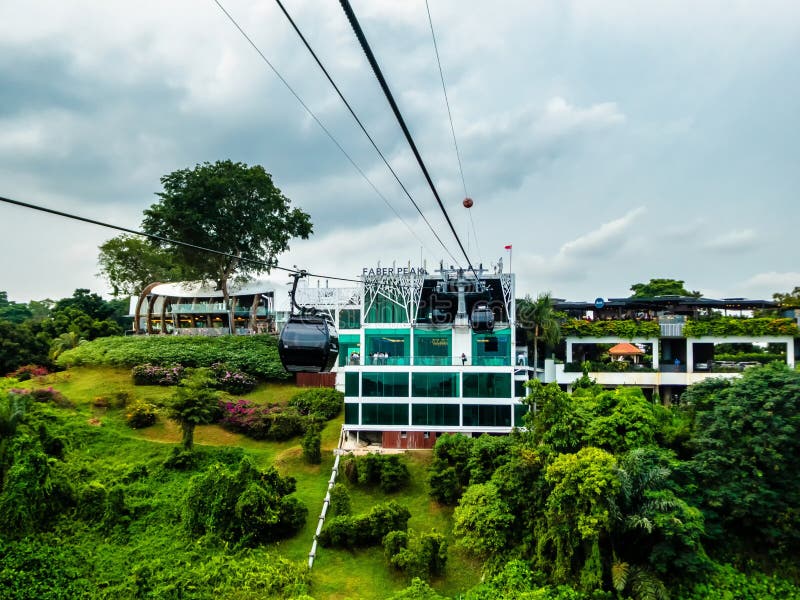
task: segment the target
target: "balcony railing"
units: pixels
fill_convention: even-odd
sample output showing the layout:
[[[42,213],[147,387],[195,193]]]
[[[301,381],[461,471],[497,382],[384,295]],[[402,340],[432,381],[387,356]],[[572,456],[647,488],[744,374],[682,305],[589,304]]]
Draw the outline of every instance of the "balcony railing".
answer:
[[[509,357],[488,357],[484,356],[474,357],[465,357],[462,361],[462,357],[418,356],[389,356],[385,357],[371,356],[360,356],[357,360],[350,356],[347,361],[347,365],[359,365],[380,367],[391,366],[511,366],[512,362]]]
[[[170,312],[177,314],[205,314],[228,313],[223,303],[198,303],[196,304],[172,304]],[[238,315],[249,314],[252,307],[241,306],[237,306],[234,312]],[[258,307],[255,315],[262,316],[268,315],[266,307]]]

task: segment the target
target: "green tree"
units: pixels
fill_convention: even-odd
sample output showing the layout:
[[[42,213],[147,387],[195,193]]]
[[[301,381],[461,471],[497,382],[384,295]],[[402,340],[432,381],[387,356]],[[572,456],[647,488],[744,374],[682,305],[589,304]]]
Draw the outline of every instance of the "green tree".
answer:
[[[19,324],[0,320],[0,375],[4,375],[13,371],[19,367],[28,364],[35,364],[46,365],[50,364],[48,356],[50,341],[50,337],[44,332],[39,324],[27,322]]]
[[[690,442],[697,451],[690,464],[706,518],[708,533],[716,543],[730,546],[731,540],[740,540],[744,548],[766,550],[785,556],[800,556],[800,520],[797,516],[800,501],[800,439],[800,373],[778,362],[745,371],[742,377],[729,385],[704,389],[710,397],[696,413],[694,435]]]
[[[630,288],[633,293],[630,298],[651,298],[657,296],[671,295],[686,296],[698,298],[702,297],[702,293],[698,291],[688,291],[684,286],[685,281],[665,278],[653,278],[647,283],[638,283],[632,284]]]
[[[105,320],[110,318],[114,313],[114,307],[109,305],[101,296],[85,288],[79,288],[74,291],[72,296],[58,300],[53,307],[53,312],[62,311],[68,308],[74,308],[79,310],[95,320]]]
[[[800,286],[796,286],[791,292],[785,293],[773,293],[773,299],[783,308],[800,308]]]
[[[193,448],[193,438],[195,427],[200,424],[210,423],[217,406],[217,393],[213,388],[213,380],[205,369],[197,369],[181,382],[177,387],[168,406],[170,418],[177,422],[181,428],[183,448],[190,452]]]
[[[602,584],[601,541],[609,535],[614,521],[613,505],[620,490],[620,481],[617,475],[617,462],[613,455],[597,448],[587,447],[574,454],[561,454],[546,468],[545,479],[552,487],[545,509],[546,532],[539,541],[540,562],[552,571],[553,578],[560,583],[568,583],[578,576],[584,589],[594,589]],[[573,565],[582,565],[579,573],[573,572]]]
[[[32,312],[26,304],[9,301],[7,297],[7,292],[3,291],[0,291],[0,320],[4,320],[16,323],[21,323],[31,318],[32,316]]]
[[[493,483],[471,485],[467,488],[453,514],[453,533],[458,539],[458,544],[473,555],[486,558],[499,554],[508,547],[508,542],[511,536],[514,518],[498,489]]]
[[[144,211],[143,230],[148,233],[227,253],[229,256],[200,252],[191,248],[158,243],[178,257],[185,270],[200,279],[214,281],[223,294],[223,299],[228,307],[228,282],[233,278],[243,281],[265,268],[250,261],[273,263],[278,255],[289,248],[289,240],[296,236],[306,240],[313,230],[309,214],[290,206],[290,202],[273,183],[271,176],[261,167],[226,160],[198,165],[193,169],[180,169],[160,178],[164,191],[157,194],[161,200]]]
[[[557,344],[561,337],[560,323],[558,315],[554,309],[551,294],[548,292],[539,294],[534,302],[529,295],[517,302],[517,326],[526,332],[532,342],[534,359],[535,377],[539,379],[538,366],[538,351],[540,338],[545,344],[552,345]]]
[[[114,296],[140,294],[149,283],[177,281],[184,279],[182,267],[173,252],[158,247],[146,239],[122,234],[105,242],[99,248],[100,252],[98,258],[100,273],[112,288]]]
[[[301,443],[304,459],[311,464],[320,464],[322,460],[321,445],[321,427],[317,421],[310,419],[307,424],[306,430]]]
[[[76,331],[71,331],[62,334],[51,343],[49,355],[52,360],[57,359],[61,354],[67,350],[77,347],[80,343],[85,341]]]

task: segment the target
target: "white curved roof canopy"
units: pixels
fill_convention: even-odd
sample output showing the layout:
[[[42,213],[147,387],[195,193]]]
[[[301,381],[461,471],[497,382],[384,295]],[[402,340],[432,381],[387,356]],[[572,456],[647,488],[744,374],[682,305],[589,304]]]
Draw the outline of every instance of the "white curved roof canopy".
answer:
[[[179,298],[222,298],[223,294],[221,290],[214,289],[214,284],[206,282],[177,282],[175,283],[164,283],[156,285],[149,293],[155,296],[165,296]],[[229,296],[244,296],[275,291],[275,286],[269,282],[263,281],[251,281],[240,285],[233,284],[229,285]]]

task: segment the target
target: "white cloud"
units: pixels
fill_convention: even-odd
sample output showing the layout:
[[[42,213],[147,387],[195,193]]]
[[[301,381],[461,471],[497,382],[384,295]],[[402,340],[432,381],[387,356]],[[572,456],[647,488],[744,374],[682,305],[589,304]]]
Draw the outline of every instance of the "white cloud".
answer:
[[[796,287],[800,286],[800,272],[779,272],[771,271],[756,274],[744,281],[740,285],[742,289],[749,290],[759,290],[762,294],[766,294],[771,297],[772,293],[785,293],[791,291]]]
[[[729,252],[743,252],[748,250],[754,246],[758,241],[754,229],[741,229],[739,230],[734,230],[711,239],[704,244],[704,247],[710,250]]]

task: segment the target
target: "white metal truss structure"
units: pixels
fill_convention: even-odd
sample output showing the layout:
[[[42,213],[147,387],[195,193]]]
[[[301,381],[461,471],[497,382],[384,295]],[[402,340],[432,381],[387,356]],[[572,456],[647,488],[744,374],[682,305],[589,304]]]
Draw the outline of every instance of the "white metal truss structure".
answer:
[[[364,277],[365,302],[364,311],[364,319],[370,311],[376,299],[381,296],[403,308],[406,313],[406,321],[412,323],[415,319],[420,300],[425,276],[413,274],[371,275]]]
[[[302,287],[298,286],[296,293],[296,303],[301,306],[312,307],[331,316],[335,322],[338,311],[345,309],[360,309],[362,304],[362,297],[363,291],[360,287],[352,288]]]

